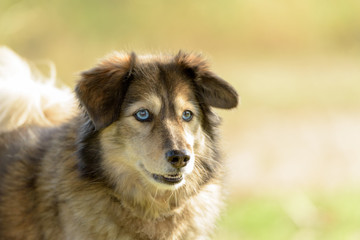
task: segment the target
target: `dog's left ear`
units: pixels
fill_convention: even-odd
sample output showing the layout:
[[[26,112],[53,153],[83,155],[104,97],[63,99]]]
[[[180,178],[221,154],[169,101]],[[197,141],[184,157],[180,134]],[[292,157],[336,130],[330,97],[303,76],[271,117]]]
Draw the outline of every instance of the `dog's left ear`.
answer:
[[[211,72],[204,72],[199,74],[199,77],[194,80],[201,94],[205,100],[207,104],[213,107],[225,109],[230,109],[236,107],[238,104],[238,95],[234,88],[224,80]]]
[[[84,72],[81,74],[82,78],[78,83],[75,89],[76,94],[81,104],[85,109],[90,118],[94,124],[97,130],[101,129],[109,125],[118,119],[120,115],[121,106],[132,77],[132,71],[135,64],[136,58],[135,54],[133,53],[130,55],[125,55],[115,54],[105,59],[96,67]]]
[[[186,54],[180,51],[175,58],[175,60],[183,69],[190,78],[194,79],[195,84],[197,89],[201,95],[205,102],[207,104],[213,107],[225,109],[230,109],[236,107],[238,104],[238,95],[235,89],[231,85],[221,78],[209,70],[208,66],[206,62],[200,55],[190,54]]]

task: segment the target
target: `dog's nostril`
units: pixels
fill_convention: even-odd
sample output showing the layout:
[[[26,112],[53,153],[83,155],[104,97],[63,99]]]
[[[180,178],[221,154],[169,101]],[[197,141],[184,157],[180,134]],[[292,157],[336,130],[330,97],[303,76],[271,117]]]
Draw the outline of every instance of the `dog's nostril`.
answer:
[[[190,159],[190,156],[186,154],[186,152],[185,151],[175,150],[171,150],[166,153],[166,158],[170,164],[171,163],[175,168],[180,168],[185,167],[187,163]]]
[[[172,163],[176,163],[180,160],[179,159],[178,157],[175,157],[171,158],[170,162]]]

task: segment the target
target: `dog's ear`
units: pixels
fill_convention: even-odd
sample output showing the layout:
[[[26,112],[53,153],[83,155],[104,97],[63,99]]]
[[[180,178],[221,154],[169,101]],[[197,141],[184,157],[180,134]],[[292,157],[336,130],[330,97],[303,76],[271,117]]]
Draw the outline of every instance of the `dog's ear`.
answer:
[[[75,89],[76,94],[81,104],[85,109],[90,118],[93,122],[97,130],[102,129],[118,119],[120,115],[121,106],[132,77],[132,71],[135,65],[136,57],[134,53],[127,55],[115,54],[107,58],[94,68],[84,72],[81,74],[82,78],[78,83]]]
[[[224,80],[209,70],[208,66],[206,62],[200,55],[190,54],[186,54],[180,51],[175,58],[176,63],[180,65],[187,75],[194,80],[197,89],[201,95],[205,102],[207,104],[213,107],[225,109],[230,109],[236,107],[238,103],[238,95],[234,88],[228,83]]]

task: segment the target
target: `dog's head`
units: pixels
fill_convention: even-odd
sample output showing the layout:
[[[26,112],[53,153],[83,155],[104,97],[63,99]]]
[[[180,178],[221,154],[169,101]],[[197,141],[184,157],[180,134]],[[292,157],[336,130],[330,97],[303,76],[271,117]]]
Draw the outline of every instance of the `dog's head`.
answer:
[[[162,189],[177,189],[189,181],[194,181],[198,184],[210,176],[217,164],[216,146],[212,146],[215,136],[214,128],[216,124],[216,117],[211,111],[210,107],[229,109],[237,106],[238,100],[236,91],[226,82],[209,70],[207,64],[201,56],[193,54],[186,54],[181,52],[175,56],[148,56],[138,57],[134,54],[115,54],[105,59],[96,67],[84,73],[76,88],[77,95],[92,123],[99,140],[101,148],[103,162],[96,165],[108,174],[111,179],[115,180],[126,175],[131,175],[130,179]]]

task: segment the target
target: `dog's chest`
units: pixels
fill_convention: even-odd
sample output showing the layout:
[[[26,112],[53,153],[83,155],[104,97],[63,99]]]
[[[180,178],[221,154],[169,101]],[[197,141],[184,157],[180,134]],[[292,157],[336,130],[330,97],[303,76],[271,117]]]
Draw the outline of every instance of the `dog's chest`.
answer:
[[[65,239],[90,240],[94,239],[99,240],[105,239],[108,240],[118,239],[123,240],[163,240],[181,239],[179,237],[183,237],[189,224],[184,217],[177,214],[175,215],[171,215],[165,218],[153,219],[144,219],[136,216],[133,211],[123,207],[121,205],[110,209],[105,207],[99,202],[95,205],[83,207],[87,204],[83,201],[80,208],[78,207],[81,205],[64,208],[62,212],[62,218],[67,220],[64,227],[65,235],[66,235]]]

